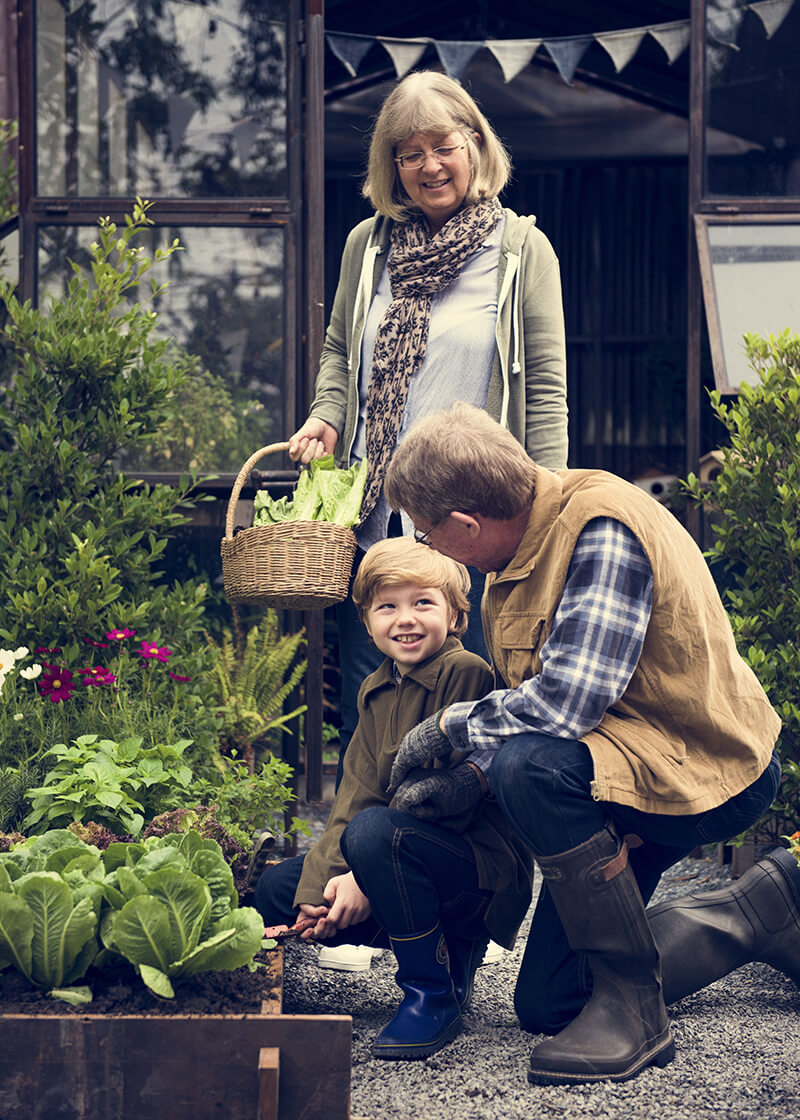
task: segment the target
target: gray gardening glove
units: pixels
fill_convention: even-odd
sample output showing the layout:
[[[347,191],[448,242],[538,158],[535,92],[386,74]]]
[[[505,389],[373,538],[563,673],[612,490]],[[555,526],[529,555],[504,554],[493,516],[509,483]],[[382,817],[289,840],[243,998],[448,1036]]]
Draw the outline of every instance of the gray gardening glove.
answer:
[[[395,807],[422,820],[433,821],[458,814],[475,806],[482,796],[480,779],[473,767],[466,763],[462,763],[451,769],[435,769],[415,768],[410,771],[396,792]]]
[[[388,791],[392,793],[397,790],[410,770],[449,754],[453,748],[451,743],[440,729],[439,724],[443,709],[424,720],[405,735],[401,741],[392,766]]]

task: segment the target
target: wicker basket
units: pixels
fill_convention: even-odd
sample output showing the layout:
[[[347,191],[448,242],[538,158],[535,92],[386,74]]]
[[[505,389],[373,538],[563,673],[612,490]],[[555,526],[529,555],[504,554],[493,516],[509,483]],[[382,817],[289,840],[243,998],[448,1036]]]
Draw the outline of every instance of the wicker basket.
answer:
[[[228,504],[224,539],[220,543],[225,594],[229,601],[286,609],[320,609],[341,601],[347,597],[356,541],[352,529],[325,521],[291,521],[252,527],[233,533],[236,507],[241,489],[254,465],[267,454],[287,450],[287,442],[267,446],[254,453],[243,466],[235,481]]]

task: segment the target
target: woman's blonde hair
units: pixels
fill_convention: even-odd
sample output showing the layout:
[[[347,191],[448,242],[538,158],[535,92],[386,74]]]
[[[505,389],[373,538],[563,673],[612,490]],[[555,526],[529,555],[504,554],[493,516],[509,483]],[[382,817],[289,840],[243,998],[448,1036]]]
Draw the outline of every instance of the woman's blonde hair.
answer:
[[[377,542],[368,549],[359,567],[353,584],[352,597],[363,622],[376,595],[382,588],[410,584],[422,587],[434,587],[441,590],[451,609],[454,619],[449,631],[458,637],[465,632],[468,624],[470,577],[465,566],[408,537],[396,537]]]
[[[509,179],[511,167],[508,153],[474,100],[458,82],[443,74],[433,71],[418,71],[403,78],[386,98],[378,115],[371,138],[367,173],[362,192],[378,212],[397,221],[406,221],[420,209],[410,200],[401,183],[395,160],[398,145],[415,133],[448,134],[456,131],[463,135],[467,143],[472,173],[465,203],[472,204],[480,199],[497,197]]]
[[[534,498],[536,465],[516,438],[483,410],[462,402],[457,402],[448,410],[427,416],[416,422],[394,453],[385,477],[384,490],[388,502],[395,509],[402,509],[431,528],[441,523],[454,511],[476,513],[499,520],[510,520],[519,514]]]

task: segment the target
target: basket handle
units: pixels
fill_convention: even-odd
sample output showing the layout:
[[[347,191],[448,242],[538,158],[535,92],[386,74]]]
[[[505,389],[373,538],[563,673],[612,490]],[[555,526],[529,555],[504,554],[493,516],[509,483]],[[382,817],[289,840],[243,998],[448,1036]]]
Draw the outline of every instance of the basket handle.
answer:
[[[241,469],[234,483],[228,504],[225,528],[225,538],[229,540],[233,535],[234,522],[236,507],[241,490],[250,472],[258,461],[268,454],[286,450],[289,446],[289,442],[280,442],[263,447],[250,456]]]

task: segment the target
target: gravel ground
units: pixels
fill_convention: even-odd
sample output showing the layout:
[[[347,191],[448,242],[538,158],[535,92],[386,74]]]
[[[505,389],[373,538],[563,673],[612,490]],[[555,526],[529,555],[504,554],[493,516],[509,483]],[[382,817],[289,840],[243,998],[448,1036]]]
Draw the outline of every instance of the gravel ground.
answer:
[[[386,952],[373,962],[370,972],[352,973],[318,969],[316,947],[287,943],[285,960],[284,1009],[287,1013],[348,1014],[353,1018],[352,1117],[361,1120],[442,1120],[443,1115],[454,1120],[544,1120],[548,1118],[608,1120],[792,1120],[800,1119],[800,1075],[797,1044],[800,992],[790,980],[765,965],[749,965],[672,1006],[671,1012],[677,1057],[665,1070],[649,1069],[627,1083],[561,1087],[532,1087],[526,1080],[529,1052],[538,1039],[520,1030],[513,1008],[513,989],[531,915],[513,951],[479,969],[465,1031],[436,1055],[418,1062],[377,1061],[369,1056],[372,1039],[393,1014],[399,1001],[393,954]],[[710,859],[686,859],[669,871],[654,901],[726,884],[730,871]],[[302,806],[317,835],[326,814],[325,808]]]

